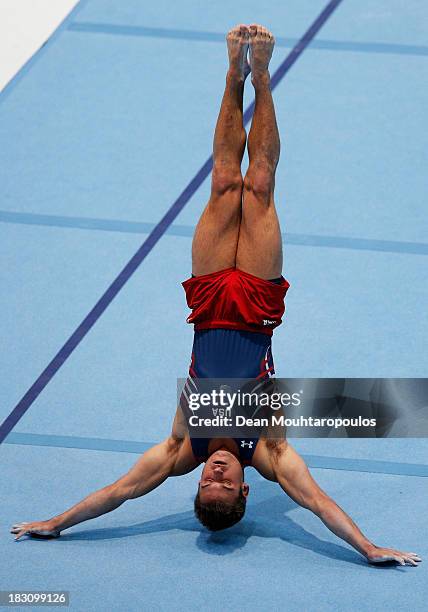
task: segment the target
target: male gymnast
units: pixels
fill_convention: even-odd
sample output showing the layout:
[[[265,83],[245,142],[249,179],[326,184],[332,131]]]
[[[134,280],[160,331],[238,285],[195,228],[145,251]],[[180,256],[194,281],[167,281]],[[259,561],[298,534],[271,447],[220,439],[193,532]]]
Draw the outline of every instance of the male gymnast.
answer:
[[[183,283],[191,313],[187,321],[196,324],[189,380],[231,378],[264,379],[274,373],[271,345],[272,330],[281,323],[288,283],[282,276],[282,240],[274,202],[275,173],[280,153],[280,141],[270,87],[269,65],[275,42],[272,33],[260,25],[238,25],[226,35],[229,63],[224,94],[214,134],[212,184],[210,198],[196,228],[192,248],[192,277]],[[354,522],[315,482],[303,460],[285,439],[264,437],[254,440],[214,437],[210,439],[192,438],[186,425],[183,409],[178,406],[169,438],[144,453],[130,471],[115,482],[93,493],[67,511],[46,521],[14,524],[11,529],[17,540],[25,534],[35,537],[57,537],[65,529],[113,510],[128,500],[146,495],[170,477],[186,474],[205,462],[195,500],[195,513],[203,525],[213,531],[230,527],[243,517],[250,486],[244,481],[244,467],[250,465],[268,480],[275,482],[297,503],[315,513],[331,531],[351,545],[371,563],[391,561],[415,566],[420,559],[416,554],[376,546],[366,538]],[[245,81],[250,72],[255,92],[255,108],[248,140],[249,168],[243,180],[241,173],[241,163],[247,140],[243,124],[243,93]]]

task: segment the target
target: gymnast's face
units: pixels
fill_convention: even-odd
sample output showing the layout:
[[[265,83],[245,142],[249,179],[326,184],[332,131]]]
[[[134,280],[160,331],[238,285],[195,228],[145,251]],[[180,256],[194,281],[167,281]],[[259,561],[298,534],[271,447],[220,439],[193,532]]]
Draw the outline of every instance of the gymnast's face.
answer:
[[[205,504],[214,501],[219,501],[229,503],[235,502],[241,489],[245,498],[248,494],[249,490],[249,486],[243,482],[243,470],[239,461],[233,454],[225,450],[219,450],[212,454],[208,459],[202,472],[199,484],[199,493],[200,501]]]

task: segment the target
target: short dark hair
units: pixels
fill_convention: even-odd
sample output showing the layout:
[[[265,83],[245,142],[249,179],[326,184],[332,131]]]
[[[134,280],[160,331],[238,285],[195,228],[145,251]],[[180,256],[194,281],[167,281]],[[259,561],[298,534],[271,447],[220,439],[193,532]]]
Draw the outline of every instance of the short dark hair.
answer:
[[[243,493],[241,488],[237,499],[234,503],[229,503],[218,501],[213,501],[206,503],[201,503],[199,489],[194,501],[194,511],[198,519],[205,527],[211,531],[218,531],[230,527],[240,521],[245,514],[246,504],[246,498]]]

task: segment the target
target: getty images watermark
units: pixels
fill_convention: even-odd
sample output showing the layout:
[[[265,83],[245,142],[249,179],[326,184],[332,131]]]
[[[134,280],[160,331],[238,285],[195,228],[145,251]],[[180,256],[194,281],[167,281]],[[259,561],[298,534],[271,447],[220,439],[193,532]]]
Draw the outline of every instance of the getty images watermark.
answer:
[[[302,405],[301,392],[288,393],[284,392],[246,391],[246,392],[226,390],[223,384],[220,389],[213,389],[209,391],[188,393],[188,407],[192,413],[188,418],[188,422],[191,427],[321,427],[376,427],[376,418],[365,418],[360,415],[353,418],[339,418],[304,416],[300,415],[291,417],[284,414],[281,409],[292,407],[296,408]],[[272,414],[266,414],[269,410]],[[239,412],[241,408],[245,409]]]
[[[264,432],[268,437],[364,437],[382,437],[387,436],[404,437],[416,434],[409,429],[413,417],[407,401],[405,416],[401,407],[402,401],[393,402],[390,397],[397,397],[395,381],[394,393],[390,394],[391,386],[389,379],[267,379],[263,381],[252,379],[203,379],[190,378],[178,381],[179,400],[191,437],[224,437],[259,436]],[[425,421],[418,423],[417,432],[419,436],[427,436],[428,424],[425,416]]]

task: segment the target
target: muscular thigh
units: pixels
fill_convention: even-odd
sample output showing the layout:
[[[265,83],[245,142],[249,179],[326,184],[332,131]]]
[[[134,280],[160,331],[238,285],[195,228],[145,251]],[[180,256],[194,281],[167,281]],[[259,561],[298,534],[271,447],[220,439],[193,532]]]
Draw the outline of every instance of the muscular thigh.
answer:
[[[282,239],[279,222],[273,199],[268,204],[255,196],[253,192],[244,190],[243,197],[242,214],[236,260],[236,266],[244,271],[264,279],[271,279],[281,276],[283,259],[282,254]]]
[[[211,197],[196,227],[192,245],[192,271],[195,276],[216,272],[236,265],[236,255],[241,217],[241,202],[242,192],[226,192],[226,193],[218,197]]]

